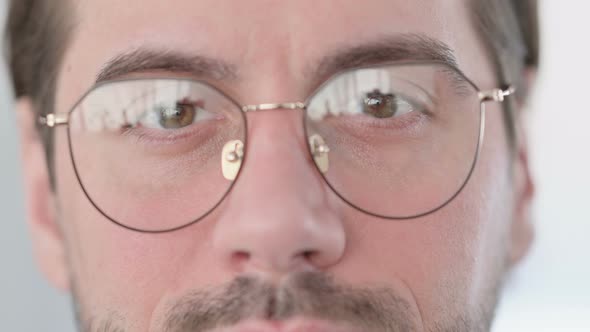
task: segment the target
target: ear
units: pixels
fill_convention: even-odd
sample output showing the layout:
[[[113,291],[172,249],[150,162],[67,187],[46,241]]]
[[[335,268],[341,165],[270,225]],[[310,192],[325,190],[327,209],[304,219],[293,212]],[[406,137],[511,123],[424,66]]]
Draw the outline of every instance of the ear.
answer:
[[[531,210],[535,191],[535,187],[529,164],[529,152],[526,127],[524,126],[526,115],[524,101],[517,101],[517,109],[519,110],[515,116],[516,144],[516,148],[513,165],[514,197],[514,202],[513,221],[511,230],[510,265],[514,266],[524,258],[529,251],[534,239],[534,229]],[[531,92],[536,76],[536,71],[528,68],[524,74],[527,90]]]
[[[20,131],[21,153],[24,179],[27,219],[32,238],[34,254],[39,267],[49,281],[56,287],[66,292],[69,288],[69,280],[67,270],[65,251],[65,244],[57,222],[55,200],[50,183],[44,147],[35,125],[37,119],[30,98],[24,97],[17,100],[16,105],[18,124]]]

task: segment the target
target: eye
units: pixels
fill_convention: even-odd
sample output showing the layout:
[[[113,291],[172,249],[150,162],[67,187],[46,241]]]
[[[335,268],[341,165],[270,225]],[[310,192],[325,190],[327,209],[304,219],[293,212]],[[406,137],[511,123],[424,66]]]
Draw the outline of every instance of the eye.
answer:
[[[203,103],[199,101],[194,102],[187,99],[176,102],[176,104],[171,106],[159,106],[159,124],[164,129],[179,129],[188,126],[193,123],[198,114],[196,113],[203,111]]]
[[[412,105],[402,98],[402,97],[392,93],[383,93],[378,89],[376,89],[371,92],[367,93],[365,97],[362,101],[362,113],[378,118],[389,118],[411,112],[414,110]]]
[[[179,100],[156,104],[148,108],[148,111],[140,118],[139,122],[144,126],[148,128],[170,130],[180,129],[191,125],[197,122],[206,120],[216,117],[214,114],[205,109],[205,103],[202,99],[194,100],[187,98]]]

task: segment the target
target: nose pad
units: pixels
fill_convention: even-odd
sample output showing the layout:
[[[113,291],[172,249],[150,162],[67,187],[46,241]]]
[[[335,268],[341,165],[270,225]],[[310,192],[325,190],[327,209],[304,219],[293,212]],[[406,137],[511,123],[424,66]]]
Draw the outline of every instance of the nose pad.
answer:
[[[310,150],[315,163],[320,171],[320,172],[325,174],[329,169],[329,155],[330,149],[328,145],[324,141],[323,137],[318,134],[315,134],[311,136],[310,135],[309,140]]]
[[[222,171],[224,178],[230,181],[235,180],[242,164],[244,153],[244,143],[239,140],[232,140],[225,144],[222,150],[221,159]],[[323,138],[320,134],[315,134],[309,137],[309,144],[311,153],[314,161],[320,172],[325,174],[329,169],[329,155],[330,149]]]
[[[240,169],[241,168],[244,155],[244,143],[239,140],[232,140],[225,144],[222,150],[221,159],[222,171],[224,178],[230,181],[235,180]]]

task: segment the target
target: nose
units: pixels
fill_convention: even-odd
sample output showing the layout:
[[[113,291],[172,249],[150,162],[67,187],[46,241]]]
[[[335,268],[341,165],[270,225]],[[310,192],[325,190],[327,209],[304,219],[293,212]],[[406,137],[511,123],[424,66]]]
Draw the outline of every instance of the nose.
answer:
[[[345,249],[345,233],[344,226],[335,205],[330,203],[328,192],[320,174],[316,171],[308,152],[301,122],[301,110],[281,110],[249,114],[249,139],[244,164],[236,184],[222,206],[213,233],[213,245],[216,252],[222,255],[224,261],[236,272],[264,274],[272,278],[297,271],[325,269],[339,261]]]

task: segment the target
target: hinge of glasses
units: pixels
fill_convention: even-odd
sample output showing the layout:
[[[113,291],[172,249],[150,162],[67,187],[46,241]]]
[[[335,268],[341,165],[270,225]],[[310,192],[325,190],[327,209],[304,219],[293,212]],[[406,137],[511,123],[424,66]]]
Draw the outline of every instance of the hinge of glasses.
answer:
[[[479,98],[481,102],[487,102],[491,101],[496,102],[503,102],[507,96],[513,95],[515,91],[515,87],[509,86],[504,89],[497,88],[495,89],[484,91],[479,92]]]
[[[46,115],[39,118],[39,123],[42,125],[52,128],[61,125],[67,124],[69,120],[68,114],[57,114],[51,113]]]

